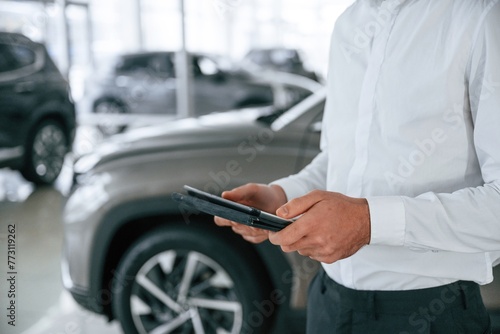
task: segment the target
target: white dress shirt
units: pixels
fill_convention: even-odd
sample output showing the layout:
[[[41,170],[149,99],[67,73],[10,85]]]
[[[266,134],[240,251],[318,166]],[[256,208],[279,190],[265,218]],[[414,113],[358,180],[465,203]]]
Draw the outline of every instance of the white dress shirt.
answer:
[[[314,189],[325,189],[368,200],[371,219],[371,242],[349,258],[330,264],[323,264],[328,275],[342,285],[359,290],[404,290],[438,286],[458,280],[469,280],[484,284],[492,282],[492,267],[500,260],[500,2],[496,0],[357,0],[337,21],[332,38],[325,112],[322,135],[321,153],[301,173],[275,182],[283,187],[289,199],[303,195]]]

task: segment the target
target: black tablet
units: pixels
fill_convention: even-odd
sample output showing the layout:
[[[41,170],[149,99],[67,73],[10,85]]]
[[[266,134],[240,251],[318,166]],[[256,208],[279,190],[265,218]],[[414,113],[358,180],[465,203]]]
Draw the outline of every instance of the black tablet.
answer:
[[[275,231],[279,231],[294,221],[287,220],[277,216],[246,205],[240,204],[186,185],[184,187],[187,194],[176,193],[172,194],[172,198],[177,202],[192,208],[208,214],[221,217],[227,219],[250,226]]]

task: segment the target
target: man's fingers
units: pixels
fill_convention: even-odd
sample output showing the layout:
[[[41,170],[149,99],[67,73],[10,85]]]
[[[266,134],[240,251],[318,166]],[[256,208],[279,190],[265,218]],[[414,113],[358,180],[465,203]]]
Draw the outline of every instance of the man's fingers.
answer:
[[[230,227],[235,233],[239,234],[246,240],[253,243],[260,243],[268,239],[268,231],[243,225],[220,217],[215,217],[214,220],[217,225],[223,227]]]
[[[304,196],[297,198],[293,199],[279,208],[276,212],[277,215],[283,218],[288,218],[288,219],[296,217],[302,214],[310,209],[310,208],[323,199],[322,192],[318,191],[312,191]]]
[[[269,239],[272,244],[277,245],[284,247],[289,246],[296,243],[305,236],[308,232],[308,230],[301,219],[299,219],[278,232],[269,232]]]
[[[241,187],[226,191],[224,191],[220,196],[224,198],[233,201],[241,201],[241,200],[244,196],[244,191],[240,189]]]
[[[236,223],[232,223],[232,227],[231,227],[234,232],[241,235],[245,240],[254,243],[260,243],[268,239],[268,232],[265,230],[260,229],[246,226]]]
[[[248,202],[252,197],[257,190],[253,188],[257,186],[253,184],[245,184],[247,185],[240,186],[228,191],[225,191],[220,195],[224,198],[232,201],[239,202]]]
[[[222,227],[223,226],[231,226],[232,224],[233,223],[229,220],[219,217],[215,216],[214,219],[215,224]]]

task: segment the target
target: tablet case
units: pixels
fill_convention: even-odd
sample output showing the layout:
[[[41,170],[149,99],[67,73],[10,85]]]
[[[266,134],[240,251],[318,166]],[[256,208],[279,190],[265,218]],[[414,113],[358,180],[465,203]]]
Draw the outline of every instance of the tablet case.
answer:
[[[186,205],[191,208],[211,215],[220,217],[249,226],[274,231],[278,231],[282,229],[292,222],[264,213],[257,209],[245,206],[245,208],[240,210],[236,208],[224,206],[223,203],[214,203],[207,198],[199,197],[192,192],[189,194],[182,194],[177,192],[172,194],[173,200],[182,205]],[[194,188],[188,187],[184,187],[189,190]],[[212,196],[214,195],[206,194]]]

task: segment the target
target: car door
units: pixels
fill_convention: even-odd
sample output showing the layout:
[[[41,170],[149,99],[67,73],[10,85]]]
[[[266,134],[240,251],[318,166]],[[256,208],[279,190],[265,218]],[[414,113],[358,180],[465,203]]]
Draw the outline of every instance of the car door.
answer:
[[[220,69],[218,65],[213,59],[203,55],[192,55],[192,62],[193,84],[193,91],[194,111],[196,115],[202,115],[217,111],[227,110],[233,108],[231,94],[235,92],[228,86],[229,76]]]
[[[301,142],[299,154],[296,164],[296,170],[298,171],[305,167],[320,151],[320,144],[321,134],[323,115],[324,103],[316,106],[317,110],[313,118],[312,118],[306,124],[304,128],[305,129],[303,137]]]
[[[238,153],[235,157],[244,172],[244,181],[238,183],[254,182],[267,183],[285,176],[297,173],[304,167],[320,152],[319,145],[321,134],[321,123],[324,105],[324,99],[304,108],[304,104],[295,109],[295,115],[293,110],[287,111],[284,115],[273,121],[270,127],[264,126],[256,134],[249,136],[243,141],[236,143]],[[260,120],[265,124],[269,121]]]
[[[42,93],[38,91],[43,75],[40,71],[43,66],[44,60],[44,53],[40,46],[34,43],[21,39],[12,38],[8,39],[0,38],[0,147],[14,147],[22,145],[29,125],[27,121],[33,108],[36,106],[37,95]]]
[[[190,56],[191,61],[192,89],[191,95],[193,99],[193,107],[195,116],[203,115],[214,112],[233,110],[238,108],[252,106],[272,105],[273,101],[273,92],[270,86],[267,84],[255,82],[248,74],[227,69],[223,64],[230,61],[221,60],[214,56],[199,54],[194,54]]]
[[[310,106],[308,112],[302,114],[296,118],[283,128],[281,132],[300,134],[295,143],[297,146],[297,151],[294,168],[295,173],[300,171],[312,161],[320,152],[320,145],[322,124],[324,108],[325,103],[324,99],[318,99],[314,104]]]
[[[177,110],[176,95],[176,82],[172,58],[173,54],[169,53],[152,54],[148,61],[148,65],[147,69],[142,93],[145,94],[145,102],[148,106],[147,111],[154,114],[175,114]]]

